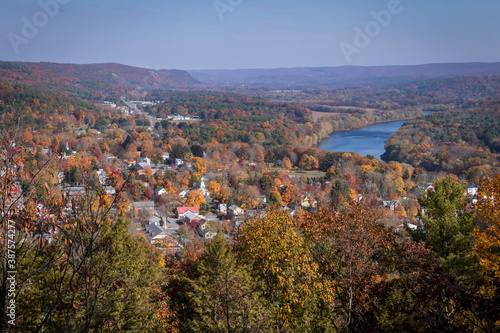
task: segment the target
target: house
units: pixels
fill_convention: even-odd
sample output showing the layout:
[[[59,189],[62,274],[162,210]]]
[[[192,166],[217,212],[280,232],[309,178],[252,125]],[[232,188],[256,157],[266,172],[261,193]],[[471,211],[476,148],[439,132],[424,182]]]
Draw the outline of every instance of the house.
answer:
[[[197,207],[177,207],[177,210],[176,208],[178,218],[181,219],[189,212],[196,214],[199,214],[199,208]]]
[[[213,239],[217,234],[218,222],[214,220],[211,221],[205,220],[201,222],[200,222],[197,227],[198,234],[202,237],[206,239]]]
[[[219,203],[218,208],[219,213],[223,214],[227,214],[227,204],[225,203]]]
[[[245,219],[250,220],[252,220],[256,218],[261,219],[263,219],[264,218],[266,213],[265,210],[247,210],[245,213]]]
[[[406,226],[407,227],[413,231],[416,231],[418,229],[417,225],[409,223],[405,224],[402,224],[398,226],[398,227],[394,229],[394,232],[399,233],[402,231],[406,230]]]
[[[157,197],[167,193],[167,192],[163,187],[159,187],[161,188],[157,188],[155,191],[155,194]]]
[[[83,130],[75,130],[73,131],[75,136],[77,136],[77,137],[83,134],[86,134],[86,130],[82,129]]]
[[[139,162],[137,163],[136,161],[135,165],[136,164],[138,170],[143,170],[147,168],[150,168],[150,165],[145,162]]]
[[[467,188],[467,194],[470,196],[476,196],[478,191],[478,188],[474,185],[472,185]]]
[[[317,202],[311,194],[308,194],[301,197],[301,207],[305,209],[310,208],[316,207],[317,206]]]
[[[170,154],[168,153],[163,153],[162,156],[162,158],[164,161],[170,159]]]
[[[190,190],[189,188],[184,188],[186,189],[181,189],[181,192],[179,193],[179,197],[185,199],[188,197]]]
[[[231,222],[235,225],[233,226],[238,227],[243,223],[245,218],[245,214],[244,210],[240,207],[235,205],[233,205],[228,208],[228,211],[231,217]]]
[[[104,169],[99,169],[97,172],[99,180],[99,183],[103,185],[106,184],[106,183],[108,179],[107,174]]]
[[[150,217],[148,222],[150,223],[148,224],[154,224],[158,226],[161,226],[161,217],[157,216],[158,215],[154,215]]]
[[[135,218],[138,218],[139,214],[139,212],[143,209],[145,209],[150,215],[151,217],[154,213],[154,202],[152,201],[143,201],[141,202],[135,202],[133,203],[134,215]]]
[[[186,224],[190,225],[192,229],[197,229],[198,225],[200,222],[205,220],[205,217],[188,211],[182,218],[182,221]]]
[[[21,196],[21,192],[20,190],[16,188],[16,189],[11,190],[10,193],[11,197],[13,201],[17,199]]]
[[[115,195],[116,193],[116,189],[114,187],[110,186],[104,186],[103,188],[105,192],[109,195]]]
[[[235,205],[231,205],[228,210],[230,215],[233,217],[240,217],[244,215],[244,210],[240,207]]]
[[[159,226],[155,224],[148,224],[143,231],[143,232],[148,240],[151,244],[160,243],[166,238],[169,236],[165,228]]]
[[[396,200],[392,200],[390,201],[383,201],[383,206],[390,209],[392,211],[393,211],[399,206],[399,202]]]
[[[66,186],[62,188],[64,192],[71,196],[74,195],[78,195],[86,193],[84,192],[86,191],[84,186]]]
[[[415,189],[415,194],[417,197],[418,198],[420,197],[421,193],[425,193],[430,190],[434,189],[433,185],[432,183],[428,183],[422,186],[417,186]]]
[[[175,231],[173,232],[154,224],[149,224],[142,231],[146,237],[148,241],[152,244],[162,244],[161,248],[165,253],[169,251],[173,253],[180,251],[182,247],[178,240],[176,234],[175,236]]]
[[[183,164],[184,164],[184,160],[182,159],[175,159],[175,165],[178,167]]]
[[[151,161],[150,160],[148,157],[141,157],[140,159],[142,163],[144,163],[148,165],[149,166],[151,165]]]

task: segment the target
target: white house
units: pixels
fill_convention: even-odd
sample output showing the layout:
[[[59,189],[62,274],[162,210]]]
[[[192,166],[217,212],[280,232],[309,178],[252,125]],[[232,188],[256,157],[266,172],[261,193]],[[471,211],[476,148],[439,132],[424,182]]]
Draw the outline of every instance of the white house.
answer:
[[[107,181],[108,178],[106,173],[104,169],[99,169],[97,172],[99,180],[99,183],[104,185]]]
[[[471,196],[475,196],[477,194],[478,190],[478,188],[474,185],[472,185],[467,188],[467,194]]]
[[[155,195],[157,196],[160,196],[167,193],[167,192],[163,187],[159,187],[161,188],[157,188],[155,191]]]
[[[427,191],[435,189],[432,183],[428,183],[422,186],[419,186],[415,187],[415,195],[419,198],[421,194],[425,194]]]
[[[175,159],[175,164],[177,167],[183,164],[184,164],[184,163],[183,159]]]
[[[190,189],[181,189],[181,192],[179,193],[179,197],[185,199],[187,198],[190,191]]]
[[[219,212],[222,214],[227,214],[227,204],[223,203],[220,203],[218,207]]]
[[[106,193],[110,195],[115,195],[116,193],[116,189],[114,187],[110,186],[105,186],[103,187]]]

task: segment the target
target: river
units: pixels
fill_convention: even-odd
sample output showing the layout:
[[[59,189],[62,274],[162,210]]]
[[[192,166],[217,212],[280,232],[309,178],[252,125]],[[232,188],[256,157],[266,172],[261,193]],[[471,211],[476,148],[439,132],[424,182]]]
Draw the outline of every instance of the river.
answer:
[[[379,159],[381,155],[385,152],[384,146],[386,140],[406,122],[411,120],[403,120],[370,125],[359,129],[353,130],[339,131],[334,133],[327,139],[322,142],[318,147],[321,149],[338,152],[353,152],[364,156],[368,155],[372,155]]]

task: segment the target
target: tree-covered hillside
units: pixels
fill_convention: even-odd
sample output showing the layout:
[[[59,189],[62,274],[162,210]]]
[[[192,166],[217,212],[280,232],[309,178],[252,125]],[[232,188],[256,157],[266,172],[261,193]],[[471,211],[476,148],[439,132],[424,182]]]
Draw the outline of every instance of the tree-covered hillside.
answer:
[[[415,121],[407,123],[386,142],[386,152],[382,158],[386,160],[392,160],[406,163],[432,171],[444,171],[459,174],[463,174],[475,178],[498,172],[499,162],[497,157],[500,150],[500,104],[496,102],[485,102],[462,109],[435,113]]]

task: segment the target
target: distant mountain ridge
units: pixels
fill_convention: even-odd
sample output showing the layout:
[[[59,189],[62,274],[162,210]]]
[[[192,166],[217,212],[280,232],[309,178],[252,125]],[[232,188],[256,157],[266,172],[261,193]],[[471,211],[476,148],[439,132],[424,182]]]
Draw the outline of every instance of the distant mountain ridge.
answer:
[[[188,73],[181,70],[155,70],[124,65],[116,63],[84,64],[85,65],[50,63],[43,62],[41,63],[26,63],[31,66],[48,71],[74,76],[83,80],[98,80],[113,83],[117,82],[124,85],[138,86],[157,89],[166,86],[182,86],[198,82]]]
[[[463,76],[492,76],[500,75],[500,62],[494,63],[453,63],[395,66],[351,66],[329,67],[304,67],[292,68],[258,69],[216,70],[187,70],[191,75],[202,82],[217,82],[259,84],[287,84],[292,85],[311,84],[346,83],[385,79],[391,81],[396,78],[407,80],[440,77]]]
[[[180,70],[154,70],[112,63],[92,64],[67,64],[43,62],[39,63],[11,62],[0,62],[0,79],[19,84],[39,86],[53,90],[78,95],[87,94],[91,95],[102,94],[120,95],[129,90],[141,90],[170,89],[190,86],[199,83],[188,72]]]
[[[15,84],[36,86],[73,96],[94,99],[101,99],[107,96],[122,96],[132,91],[139,92],[162,90],[220,88],[220,84],[237,85],[241,84],[256,85],[273,85],[277,87],[311,86],[318,85],[351,85],[391,84],[444,77],[500,76],[500,63],[458,63],[394,66],[367,66],[309,67],[262,69],[212,70],[155,70],[113,63],[87,64],[68,64],[44,62],[37,63],[0,61],[0,79]]]

